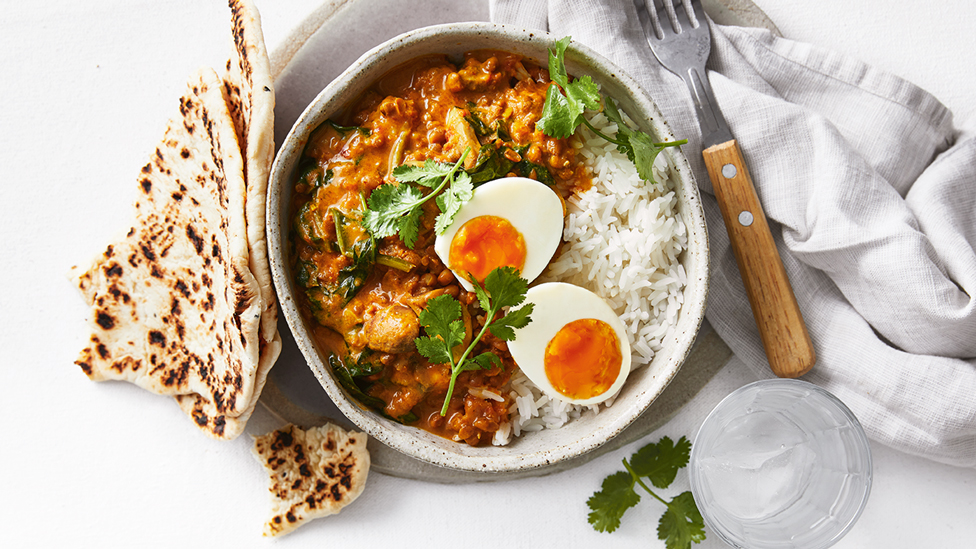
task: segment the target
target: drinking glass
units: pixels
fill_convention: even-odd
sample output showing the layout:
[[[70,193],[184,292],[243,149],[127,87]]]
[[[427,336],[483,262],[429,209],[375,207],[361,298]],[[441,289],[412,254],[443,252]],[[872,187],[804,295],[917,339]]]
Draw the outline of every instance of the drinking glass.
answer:
[[[849,531],[860,515],[868,499],[872,480],[872,462],[867,437],[853,413],[832,394],[810,383],[793,379],[771,379],[753,383],[736,390],[719,403],[704,421],[693,444],[689,472],[693,495],[706,523],[715,534],[734,547],[753,549],[789,548],[820,549],[831,546]]]

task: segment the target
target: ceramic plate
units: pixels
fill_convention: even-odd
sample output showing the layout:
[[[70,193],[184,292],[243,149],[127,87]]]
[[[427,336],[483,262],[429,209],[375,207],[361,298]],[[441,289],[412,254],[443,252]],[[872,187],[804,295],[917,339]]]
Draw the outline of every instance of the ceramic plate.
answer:
[[[408,5],[394,0],[360,0],[325,4],[310,15],[272,55],[272,70],[276,80],[276,143],[280,143],[303,110],[325,86],[363,53],[387,39],[414,28],[448,22],[488,20],[487,3],[482,1],[429,1],[425,10],[405,9]],[[446,469],[415,460],[372,439],[370,446],[373,468],[380,473],[437,482],[462,482],[499,480],[548,474],[577,466],[603,453],[637,440],[666,422],[726,363],[731,353],[705,323],[690,355],[667,389],[640,418],[608,443],[595,450],[555,465],[516,472],[486,474]],[[281,357],[269,376],[261,401],[275,415],[285,421],[307,426],[332,421],[348,428],[355,428],[337,409],[310,370],[283,320],[280,327],[284,342]],[[729,0],[706,2],[706,8],[717,23],[767,27],[778,32],[753,4]]]

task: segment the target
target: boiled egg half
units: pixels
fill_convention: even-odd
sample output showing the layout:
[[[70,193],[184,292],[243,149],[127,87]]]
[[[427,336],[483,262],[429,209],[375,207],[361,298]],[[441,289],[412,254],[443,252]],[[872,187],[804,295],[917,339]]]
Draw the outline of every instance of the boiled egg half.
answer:
[[[605,300],[586,289],[566,283],[543,283],[528,290],[525,303],[532,303],[531,323],[515,332],[516,338],[507,344],[512,357],[527,377],[549,396],[567,402],[584,405],[597,404],[617,394],[630,371],[631,357],[629,341],[623,323]]]
[[[473,291],[474,287],[469,280],[469,273],[480,283],[495,267],[510,266],[519,270],[522,277],[531,282],[544,270],[560,243],[563,229],[563,207],[560,197],[545,184],[524,177],[507,177],[488,182],[476,188],[471,199],[460,208],[449,228],[435,239],[435,251],[441,260],[453,273],[467,291]]]

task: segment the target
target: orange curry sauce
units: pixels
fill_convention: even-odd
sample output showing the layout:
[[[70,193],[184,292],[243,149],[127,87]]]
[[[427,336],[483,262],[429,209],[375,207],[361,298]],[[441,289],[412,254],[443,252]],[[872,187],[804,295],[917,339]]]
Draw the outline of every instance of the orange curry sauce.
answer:
[[[502,368],[464,372],[459,377],[445,417],[440,415],[450,378],[449,364],[432,364],[415,350],[414,338],[424,334],[416,315],[435,295],[450,294],[462,302],[467,341],[457,348],[462,351],[486,321],[474,295],[463,290],[433,251],[434,221],[438,211],[434,200],[425,203],[419,238],[411,250],[396,236],[374,240],[359,223],[370,192],[382,184],[396,184],[391,171],[400,164],[419,164],[427,160],[456,163],[467,146],[472,149],[463,165],[477,185],[493,178],[515,175],[531,177],[551,185],[563,198],[590,185],[590,179],[568,140],[551,138],[535,130],[550,82],[548,71],[513,54],[494,51],[468,52],[459,66],[442,56],[422,57],[399,67],[384,76],[336,118],[320,126],[310,136],[296,182],[293,209],[293,263],[298,284],[305,290],[301,308],[315,323],[315,338],[333,354],[329,361],[338,380],[360,403],[390,418],[471,445],[490,444],[494,432],[508,419],[510,402],[504,389],[516,367],[504,342],[487,334],[473,352],[491,351],[501,359]],[[505,403],[481,397],[482,388],[504,396]]]

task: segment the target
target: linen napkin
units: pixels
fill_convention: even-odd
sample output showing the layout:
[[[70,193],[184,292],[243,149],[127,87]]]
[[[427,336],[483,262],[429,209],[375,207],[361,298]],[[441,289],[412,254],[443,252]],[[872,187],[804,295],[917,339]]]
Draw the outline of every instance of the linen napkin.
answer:
[[[905,452],[960,466],[976,466],[976,254],[976,141],[972,131],[955,129],[950,112],[931,95],[910,83],[841,54],[773,36],[767,30],[712,25],[712,50],[707,66],[716,99],[741,147],[819,358],[812,371],[802,378],[833,392],[853,410],[871,439]],[[735,354],[760,377],[772,377],[701,154],[701,136],[690,95],[681,79],[664,69],[649,50],[631,0],[491,0],[491,21],[567,35],[607,57],[636,79],[663,112],[677,138],[690,141],[681,148],[690,161],[702,194],[709,232],[712,272],[706,318]]]

